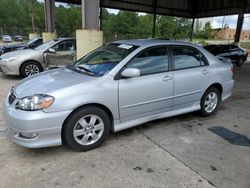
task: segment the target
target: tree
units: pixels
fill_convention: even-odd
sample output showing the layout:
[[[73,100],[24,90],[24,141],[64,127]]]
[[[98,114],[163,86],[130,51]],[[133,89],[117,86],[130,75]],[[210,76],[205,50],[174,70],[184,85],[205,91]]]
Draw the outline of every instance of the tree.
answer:
[[[196,19],[195,22],[194,31],[194,35],[198,35],[202,30],[202,24],[200,20],[198,19]]]
[[[208,39],[212,37],[212,32],[211,23],[210,22],[206,22],[202,32],[203,38]]]
[[[169,16],[157,16],[157,35],[155,36],[162,38],[170,39],[174,39],[174,34],[176,30],[176,24],[174,18]]]

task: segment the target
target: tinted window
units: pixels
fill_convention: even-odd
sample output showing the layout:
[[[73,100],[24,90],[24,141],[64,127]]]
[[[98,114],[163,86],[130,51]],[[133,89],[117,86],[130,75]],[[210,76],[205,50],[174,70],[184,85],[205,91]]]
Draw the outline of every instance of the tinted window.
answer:
[[[57,51],[71,51],[75,49],[74,44],[75,42],[72,40],[68,40],[70,41],[64,41],[60,42],[54,46],[52,48],[56,50]]]
[[[34,42],[34,46],[36,47],[41,45],[43,42],[43,40],[42,39],[38,39],[38,40]]]
[[[226,46],[222,46],[222,53],[225,53],[230,51],[230,46],[228,45],[224,45]]]
[[[238,47],[235,45],[230,45],[231,50],[238,50]]]
[[[168,71],[168,57],[167,48],[165,47],[158,47],[160,48],[156,48],[150,49],[140,54],[136,57],[128,64],[127,68],[136,68],[140,69],[140,76],[145,75],[163,72],[166,71]]]
[[[172,47],[172,51],[174,59],[174,63],[175,67],[176,70],[181,69],[196,67],[197,67],[201,66],[206,65],[206,60],[204,56],[197,50],[189,47],[182,46],[178,46],[176,47]]]

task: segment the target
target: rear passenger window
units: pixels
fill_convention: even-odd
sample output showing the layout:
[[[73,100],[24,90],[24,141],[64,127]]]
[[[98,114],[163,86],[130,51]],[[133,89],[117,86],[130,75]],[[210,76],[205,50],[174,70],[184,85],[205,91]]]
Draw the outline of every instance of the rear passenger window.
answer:
[[[143,52],[136,57],[128,64],[127,68],[137,68],[140,70],[140,74],[141,76],[146,75],[163,72],[168,71],[168,55],[167,48],[165,47],[157,47],[159,48],[154,48],[147,50],[144,52]]]
[[[203,55],[197,50],[193,48],[184,46],[174,46],[176,47],[172,47],[172,50],[174,61],[175,70],[190,68],[196,67],[203,66],[207,64],[204,55]]]

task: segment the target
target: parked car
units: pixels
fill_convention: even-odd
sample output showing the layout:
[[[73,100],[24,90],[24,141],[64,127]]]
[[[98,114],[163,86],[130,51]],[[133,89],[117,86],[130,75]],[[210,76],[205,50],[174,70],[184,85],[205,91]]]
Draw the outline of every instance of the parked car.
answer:
[[[23,41],[23,39],[21,35],[15,35],[14,37],[14,41],[21,42]]]
[[[76,58],[76,43],[75,39],[67,38],[61,39],[55,39],[41,45],[34,49],[29,49],[11,52],[4,54],[0,57],[0,69],[4,74],[13,75],[20,75],[23,77],[28,77],[43,71],[45,68],[60,67],[65,66],[72,63]]]
[[[153,120],[200,110],[202,115],[209,116],[216,112],[220,103],[230,96],[234,84],[232,63],[223,63],[204,49],[195,45],[161,40],[125,40],[111,43],[101,47],[65,68],[50,70],[23,80],[12,88],[5,100],[3,109],[6,123],[9,127],[15,142],[23,147],[35,148],[53,146],[65,143],[74,150],[83,151],[92,149],[100,145],[108,136],[110,131],[116,132]]]
[[[5,45],[1,47],[0,51],[0,55],[4,53],[10,52],[13,51],[21,50],[26,49],[33,49],[41,45],[42,43],[43,45],[43,39],[40,37],[36,38],[30,40],[26,43],[19,44]]]
[[[208,45],[204,47],[207,50],[214,55],[220,57],[227,58],[231,59],[232,63],[236,65],[237,66],[242,66],[245,61],[246,61],[248,56],[248,52],[247,50],[240,47],[236,45],[232,44],[221,44],[217,45]]]
[[[11,43],[12,42],[12,38],[8,35],[3,35],[2,37],[2,41],[5,43]]]

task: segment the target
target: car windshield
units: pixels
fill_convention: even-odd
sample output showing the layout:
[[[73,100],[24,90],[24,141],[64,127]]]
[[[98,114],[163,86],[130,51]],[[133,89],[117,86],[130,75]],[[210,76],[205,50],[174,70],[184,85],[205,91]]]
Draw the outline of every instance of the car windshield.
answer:
[[[55,40],[51,40],[47,42],[46,42],[43,44],[35,48],[35,50],[41,50],[45,49],[51,45],[52,44],[56,42]]]
[[[111,70],[121,61],[129,54],[137,48],[137,46],[130,45],[124,44],[111,43],[103,46],[94,51],[76,62],[72,65],[68,67],[71,68],[79,72],[85,73],[89,75],[96,76],[102,76],[106,74]]]

